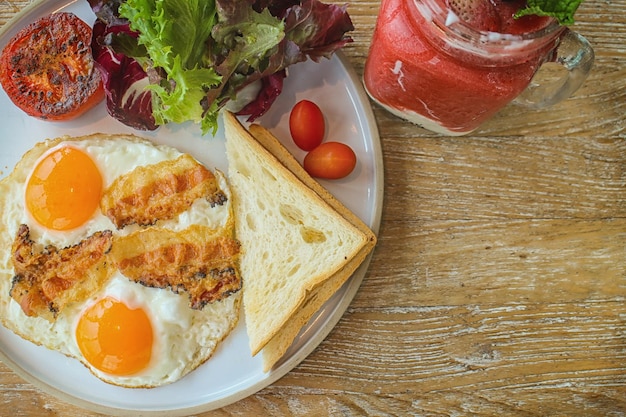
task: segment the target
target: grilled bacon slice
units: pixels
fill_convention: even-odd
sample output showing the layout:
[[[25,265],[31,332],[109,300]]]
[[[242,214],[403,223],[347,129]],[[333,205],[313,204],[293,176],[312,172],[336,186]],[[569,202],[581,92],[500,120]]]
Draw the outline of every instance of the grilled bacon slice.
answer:
[[[41,251],[37,252],[34,241],[30,240],[30,231],[27,225],[22,224],[19,228],[12,247],[14,274],[10,291],[11,297],[18,302],[25,314],[32,317],[39,316],[53,322],[64,306],[71,302],[85,299],[96,291],[109,275],[109,271],[106,256],[112,246],[112,232],[108,230],[97,232],[73,246],[59,249],[53,246],[47,246]]]
[[[227,197],[219,187],[215,175],[189,155],[185,154],[176,159],[165,161],[151,165],[138,167],[129,173],[119,177],[104,191],[101,203],[101,210],[115,225],[119,229],[131,224],[137,224],[143,226],[153,225],[159,220],[172,219],[189,208],[197,198],[206,198],[212,205],[221,205],[226,201]]]
[[[112,258],[122,274],[133,281],[149,287],[168,289],[176,293],[187,293],[189,297],[189,304],[192,309],[202,309],[205,305],[222,299],[240,290],[242,282],[238,270],[238,262],[240,251],[240,242],[224,233],[204,226],[194,225],[182,231],[173,231],[165,229],[147,229],[117,239],[112,251]]]

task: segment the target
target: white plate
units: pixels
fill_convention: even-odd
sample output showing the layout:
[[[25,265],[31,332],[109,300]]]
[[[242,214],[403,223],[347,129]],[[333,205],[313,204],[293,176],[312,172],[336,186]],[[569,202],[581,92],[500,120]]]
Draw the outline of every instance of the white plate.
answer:
[[[337,323],[357,291],[369,264],[369,257],[349,281],[329,300],[303,330],[280,363],[271,372],[263,373],[260,355],[251,358],[243,317],[235,330],[221,345],[212,359],[176,383],[153,389],[126,389],[107,384],[94,377],[77,361],[23,340],[0,326],[0,359],[27,380],[43,390],[74,404],[102,413],[120,415],[186,415],[222,407],[252,394],[269,385],[287,373],[311,353]],[[342,180],[323,183],[333,194],[377,232],[380,220],[383,196],[383,165],[378,133],[370,105],[358,78],[343,55],[339,53],[330,60],[323,59],[320,63],[306,62],[290,68],[283,92],[269,112],[257,121],[275,133],[301,162],[304,155],[291,141],[288,128],[288,113],[296,102],[304,98],[317,102],[327,118],[327,139],[345,142],[355,150],[358,158],[357,168],[350,176]],[[77,120],[69,122],[43,122],[27,116],[14,106],[1,89],[0,99],[0,178],[7,176],[22,155],[36,143],[44,139],[64,135],[79,135],[97,132],[114,133],[134,133],[151,139],[155,142],[174,146],[193,155],[208,167],[227,171],[222,128],[214,137],[202,137],[197,126],[192,124],[165,126],[154,132],[134,131],[111,118],[102,104]],[[57,11],[72,11],[91,25],[95,18],[86,1],[50,0],[36,2],[3,27],[0,33],[0,49],[21,28],[41,16]]]

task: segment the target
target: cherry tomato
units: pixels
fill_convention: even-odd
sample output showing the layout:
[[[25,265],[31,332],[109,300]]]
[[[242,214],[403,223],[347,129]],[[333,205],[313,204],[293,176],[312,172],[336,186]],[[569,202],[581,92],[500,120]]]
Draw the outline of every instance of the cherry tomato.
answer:
[[[356,165],[356,156],[353,150],[348,145],[337,142],[325,142],[316,147],[305,156],[303,163],[304,169],[313,177],[328,179],[340,179],[350,174]]]
[[[306,100],[301,100],[293,108],[290,114],[289,123],[290,132],[295,144],[303,150],[310,151],[319,145],[323,140],[325,132],[325,123],[323,114],[319,107],[313,102]]]
[[[99,71],[95,67],[90,45],[92,33],[91,27],[73,14],[64,12],[52,14],[39,19],[23,29],[11,39],[0,55],[0,83],[13,103],[29,115],[48,120],[67,120],[78,116],[105,98]]]

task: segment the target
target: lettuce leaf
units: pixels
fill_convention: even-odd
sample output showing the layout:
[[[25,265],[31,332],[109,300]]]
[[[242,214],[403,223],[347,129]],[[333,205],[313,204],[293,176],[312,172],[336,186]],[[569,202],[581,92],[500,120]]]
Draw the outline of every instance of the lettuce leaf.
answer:
[[[218,84],[221,78],[211,66],[205,66],[207,51],[205,46],[217,19],[216,7],[214,1],[190,0],[128,0],[119,6],[119,14],[130,22],[130,28],[138,34],[138,44],[144,46],[153,67],[161,70],[164,75],[158,84],[151,84],[149,88],[153,95],[153,114],[156,122],[159,126],[170,122],[181,123],[187,121],[202,122],[206,112],[201,104],[206,89]]]
[[[265,113],[282,90],[282,80],[286,75],[285,69],[290,65],[309,59],[317,61],[323,57],[330,58],[334,52],[353,40],[345,34],[354,29],[345,7],[322,3],[317,0],[89,0],[99,22],[109,27],[126,25],[131,31],[108,30],[109,34],[99,39],[99,47],[106,48],[140,65],[149,83],[145,90],[151,97],[151,110],[155,125],[192,121],[200,123],[203,133],[217,130],[217,115],[227,102],[236,98],[237,92],[253,82],[262,82],[263,86],[256,100],[243,108],[240,113],[249,115],[251,121]],[[116,92],[115,97],[129,97],[122,92]],[[115,88],[124,88],[118,83],[110,83]],[[110,109],[109,113],[119,115],[120,111]],[[117,71],[108,77],[121,77]],[[112,105],[119,105],[119,100],[112,100]],[[106,65],[100,65],[106,71]]]
[[[149,84],[148,76],[139,62],[121,53],[116,53],[110,45],[112,39],[116,39],[122,45],[137,45],[128,26],[123,24],[108,26],[100,20],[94,24],[92,39],[92,51],[96,66],[102,75],[103,82],[106,98],[107,110],[110,115],[124,124],[139,130],[153,130],[157,128],[152,109],[152,94],[145,89]]]
[[[286,70],[285,69],[265,77],[260,80],[261,84],[261,88],[256,99],[250,102],[237,112],[238,115],[249,115],[248,121],[252,122],[257,118],[264,114],[271,106],[282,91],[283,81],[286,76]]]

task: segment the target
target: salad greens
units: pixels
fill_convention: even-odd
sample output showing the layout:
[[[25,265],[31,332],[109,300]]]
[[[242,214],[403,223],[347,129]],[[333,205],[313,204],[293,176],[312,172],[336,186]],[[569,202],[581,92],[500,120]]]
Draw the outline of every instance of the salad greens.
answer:
[[[527,0],[527,7],[516,13],[516,17],[534,14],[535,15],[554,17],[561,25],[566,25],[574,23],[574,14],[583,0]]]
[[[245,87],[258,81],[262,86],[257,98],[238,113],[248,115],[251,121],[265,113],[282,90],[282,82],[288,66],[309,59],[317,61],[323,57],[328,58],[352,39],[345,34],[354,29],[346,8],[311,0],[88,0],[96,15],[92,48],[96,62],[103,75],[109,113],[124,123],[139,129],[153,129],[166,123],[192,121],[199,123],[204,133],[216,130],[219,111]]]

